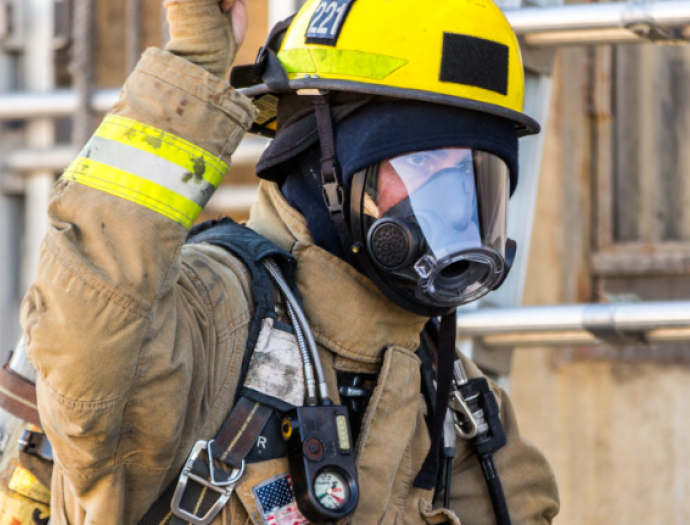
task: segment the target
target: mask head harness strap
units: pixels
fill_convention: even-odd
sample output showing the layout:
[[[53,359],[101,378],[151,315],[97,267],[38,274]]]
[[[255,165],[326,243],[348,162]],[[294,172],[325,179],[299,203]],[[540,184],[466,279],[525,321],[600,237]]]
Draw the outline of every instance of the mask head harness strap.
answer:
[[[347,260],[352,265],[359,270],[359,261],[352,255],[353,239],[347,221],[346,212],[349,206],[347,190],[340,177],[337,160],[331,110],[330,105],[325,95],[314,96],[315,115],[322,155],[321,160],[321,174],[323,197],[336,229]]]
[[[414,481],[414,486],[429,490],[433,489],[437,481],[441,457],[443,438],[443,429],[445,417],[448,407],[453,378],[453,367],[455,359],[456,330],[457,322],[455,309],[452,312],[442,317],[438,333],[437,350],[437,382],[436,405],[434,409],[431,432],[431,447],[420,471]]]

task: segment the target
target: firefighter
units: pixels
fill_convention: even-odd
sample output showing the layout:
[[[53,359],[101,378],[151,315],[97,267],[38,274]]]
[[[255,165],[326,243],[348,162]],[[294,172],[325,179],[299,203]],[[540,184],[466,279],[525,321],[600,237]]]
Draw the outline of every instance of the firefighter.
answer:
[[[441,0],[428,7],[412,0],[308,0],[297,16],[274,31],[255,65],[236,69],[229,86],[230,70],[247,25],[245,0],[174,0],[166,2],[171,38],[165,50],[149,48],[125,84],[120,100],[54,187],[49,204],[50,230],[42,245],[36,279],[22,303],[21,318],[29,358],[38,371],[37,392],[42,425],[54,448],[51,515],[52,525],[163,523],[305,524],[299,475],[287,458],[292,428],[287,414],[303,405],[348,406],[349,424],[336,442],[343,454],[351,452],[359,501],[348,520],[355,525],[380,523],[480,525],[494,522],[492,503],[472,442],[458,439],[446,477],[440,465],[442,428],[451,387],[448,365],[463,368],[470,380],[482,378],[481,371],[463,356],[454,366],[454,313],[457,306],[478,299],[504,282],[516,248],[506,236],[507,202],[518,181],[517,137],[538,131],[538,124],[522,113],[524,82],[518,41],[499,9],[489,0]],[[521,438],[508,396],[492,382],[488,394],[497,400],[505,443],[494,455],[512,524],[548,524],[559,511],[554,475],[541,452]],[[276,137],[258,164],[259,192],[247,228],[220,220],[189,231],[229,168],[233,152],[248,130]],[[324,486],[324,516],[342,501],[338,477],[316,480]],[[309,378],[307,343],[312,335],[319,349],[311,355],[318,378]],[[270,295],[267,275],[280,282],[281,268],[286,285]],[[318,444],[305,444],[304,454],[322,458]],[[268,273],[262,249],[280,262]],[[248,449],[238,450],[245,436],[251,436]],[[435,498],[445,491],[448,509]]]

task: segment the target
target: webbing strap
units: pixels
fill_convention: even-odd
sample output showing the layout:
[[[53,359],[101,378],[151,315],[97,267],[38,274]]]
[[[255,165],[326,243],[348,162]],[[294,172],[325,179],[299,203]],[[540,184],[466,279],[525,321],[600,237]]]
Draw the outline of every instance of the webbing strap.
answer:
[[[244,398],[240,398],[226,420],[211,446],[213,458],[232,469],[241,467],[242,462],[251,450],[272,414],[272,409],[260,403]],[[220,494],[189,478],[179,507],[198,516],[204,516],[218,500]],[[174,515],[171,509],[171,505],[179,480],[175,479],[154,504],[146,515],[139,521],[138,525],[182,525],[188,523]],[[193,461],[191,473],[210,482],[211,478],[208,459],[205,454]],[[229,474],[219,468],[214,468],[214,480],[222,482],[229,479]]]
[[[242,462],[251,451],[259,435],[265,426],[272,413],[272,409],[261,403],[251,401],[246,398],[241,398],[216,437],[212,447],[213,457],[234,468],[239,468]]]
[[[456,331],[456,311],[454,310],[449,314],[442,317],[439,331],[437,348],[438,352],[436,408],[435,406],[431,435],[431,447],[421,469],[414,482],[415,486],[429,490],[434,488],[436,484],[440,462],[444,420],[448,408],[453,376],[453,368],[455,357]]]
[[[16,373],[10,367],[6,362],[0,370],[0,407],[11,414],[25,421],[37,426],[41,426],[37,405],[36,390],[35,383]]]
[[[333,126],[330,104],[325,96],[315,96],[314,101],[316,122],[319,135],[321,154],[321,173],[323,197],[337,231],[345,256],[350,264],[356,268],[360,268],[359,260],[353,256],[352,248],[354,243],[350,230],[347,224],[347,209],[349,205],[348,192],[339,177]]]

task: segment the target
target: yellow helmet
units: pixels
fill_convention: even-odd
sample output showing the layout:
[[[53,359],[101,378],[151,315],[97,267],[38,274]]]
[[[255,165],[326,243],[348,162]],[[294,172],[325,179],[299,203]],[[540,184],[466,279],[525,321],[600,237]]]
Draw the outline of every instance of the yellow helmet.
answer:
[[[519,43],[505,16],[491,0],[435,0],[428,7],[417,0],[308,0],[289,25],[277,53],[267,45],[259,58],[273,71],[269,80],[266,74],[259,74],[254,85],[247,82],[247,76],[233,74],[233,86],[249,88],[243,91],[254,99],[261,113],[255,124],[269,134],[275,127],[274,119],[279,95],[288,92],[312,94],[319,90],[341,91],[417,100],[465,108],[497,115],[515,122],[520,135],[539,133],[539,123],[523,113],[524,76]],[[279,64],[281,70],[277,76],[275,70]]]

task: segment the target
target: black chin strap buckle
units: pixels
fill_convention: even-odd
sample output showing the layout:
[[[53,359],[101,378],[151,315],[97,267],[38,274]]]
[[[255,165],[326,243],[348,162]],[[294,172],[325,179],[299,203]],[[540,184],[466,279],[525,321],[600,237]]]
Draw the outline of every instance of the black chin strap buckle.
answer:
[[[324,183],[322,187],[323,191],[323,196],[325,204],[331,214],[338,213],[343,213],[345,200],[345,190],[343,186],[337,182],[330,182],[328,183]]]

